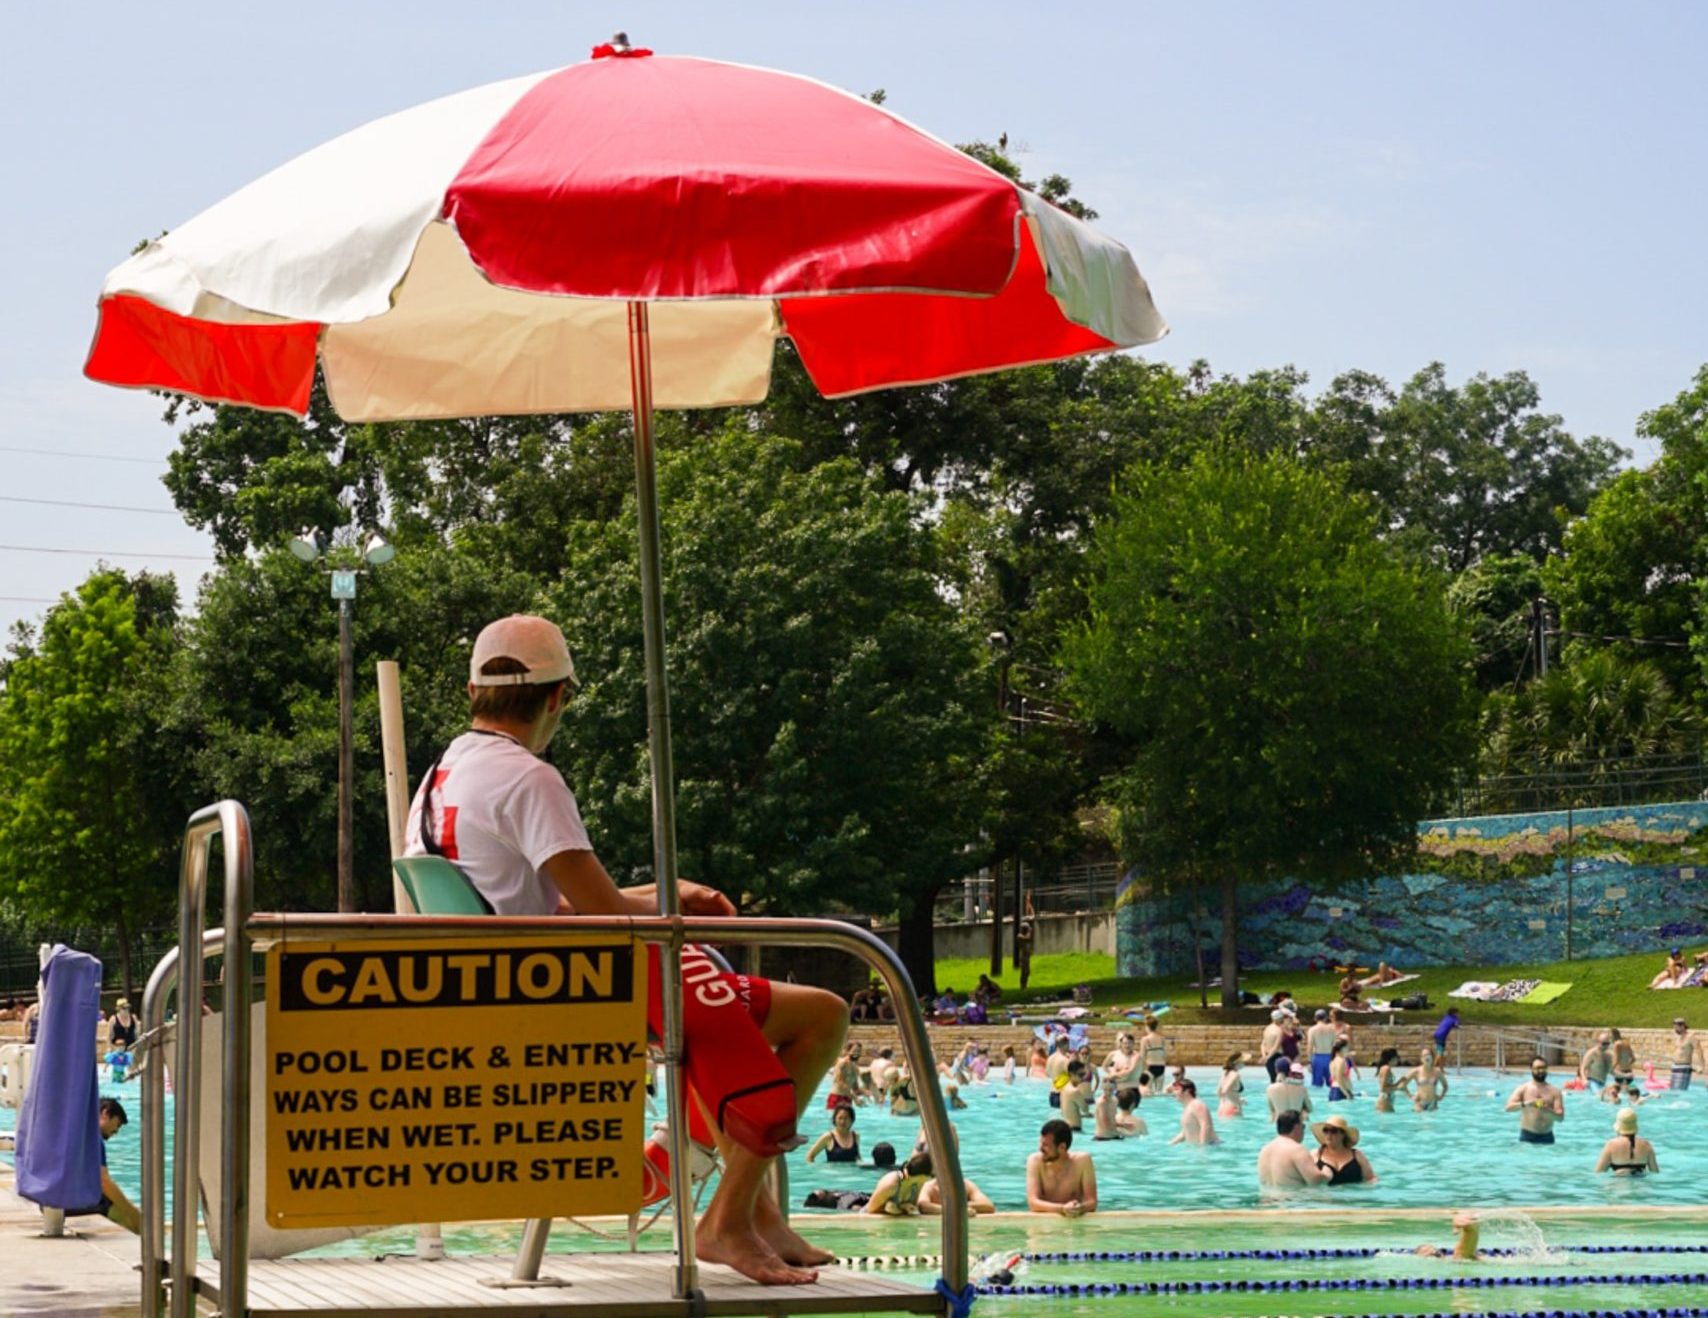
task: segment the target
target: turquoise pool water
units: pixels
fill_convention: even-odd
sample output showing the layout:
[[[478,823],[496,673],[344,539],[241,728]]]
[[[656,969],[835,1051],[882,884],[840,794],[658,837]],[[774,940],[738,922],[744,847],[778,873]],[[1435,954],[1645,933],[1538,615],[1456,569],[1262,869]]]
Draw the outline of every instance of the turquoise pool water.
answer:
[[[1028,1318],[1135,1318],[1139,1315],[1329,1315],[1635,1312],[1708,1306],[1708,1285],[1689,1279],[1708,1275],[1708,1254],[1592,1254],[1589,1247],[1616,1244],[1708,1248],[1708,1218],[1666,1209],[1700,1204],[1699,1180],[1708,1167],[1697,1126],[1708,1109],[1708,1094],[1664,1094],[1639,1109],[1644,1133],[1655,1141],[1664,1173],[1639,1183],[1592,1176],[1590,1169],[1611,1125],[1613,1109],[1585,1095],[1567,1095],[1568,1116],[1552,1149],[1517,1145],[1514,1117],[1500,1110],[1517,1077],[1467,1071],[1440,1112],[1376,1114],[1367,1098],[1337,1105],[1363,1131],[1362,1143],[1382,1179],[1376,1186],[1300,1191],[1278,1202],[1258,1194],[1252,1166],[1268,1125],[1254,1117],[1216,1122],[1225,1143],[1213,1148],[1168,1147],[1180,1110],[1171,1100],[1142,1105],[1152,1134],[1116,1144],[1085,1142],[1097,1164],[1103,1205],[1120,1211],[1081,1220],[1010,1215],[974,1220],[974,1256],[1231,1251],[1370,1250],[1368,1257],[1115,1259],[1033,1257],[1014,1280],[1020,1287],[1160,1286],[1159,1294],[989,1295],[976,1311]],[[1023,1162],[1050,1110],[1041,1081],[964,1087],[968,1108],[954,1113],[967,1171],[1005,1211],[1023,1208]],[[871,1219],[797,1211],[810,1237],[843,1257],[878,1260],[883,1274],[929,1286],[936,1279],[939,1226],[935,1219]],[[1466,1265],[1415,1257],[1418,1242],[1450,1243],[1445,1208],[1556,1205],[1538,1215],[1546,1251]],[[109,1144],[111,1171],[134,1196],[141,1189],[137,1086],[101,1085],[128,1106],[133,1123]],[[808,1167],[799,1151],[790,1160],[792,1200],[814,1187],[866,1188],[877,1172],[820,1161]],[[451,1251],[510,1254],[520,1235],[514,1224],[466,1224],[446,1229]],[[885,1138],[906,1154],[919,1122],[863,1107],[857,1120],[865,1149]],[[552,1251],[622,1249],[619,1226],[603,1237],[563,1221],[553,1230]],[[411,1248],[413,1228],[392,1228],[326,1251],[368,1255]],[[1484,1228],[1484,1248],[1533,1247],[1537,1238],[1520,1217],[1499,1219]],[[643,1236],[643,1248],[669,1248],[667,1220]],[[1303,1284],[1309,1289],[1250,1289],[1278,1281]],[[17,1114],[0,1109],[0,1129],[11,1129]],[[816,1105],[806,1127],[814,1135],[823,1118]]]
[[[1283,1195],[1258,1190],[1255,1173],[1256,1153],[1274,1135],[1264,1107],[1261,1069],[1246,1068],[1247,1116],[1214,1120],[1222,1144],[1207,1147],[1167,1144],[1179,1125],[1180,1106],[1174,1099],[1146,1100],[1139,1109],[1150,1134],[1117,1142],[1094,1142],[1088,1130],[1073,1143],[1093,1157],[1103,1208],[1158,1210],[1358,1207],[1365,1209],[1547,1205],[1610,1208],[1701,1204],[1708,1175],[1708,1090],[1660,1092],[1639,1107],[1641,1133],[1655,1144],[1661,1175],[1636,1179],[1592,1174],[1616,1111],[1591,1092],[1565,1094],[1566,1115],[1553,1146],[1519,1145],[1516,1115],[1501,1108],[1522,1077],[1476,1069],[1449,1076],[1451,1091],[1439,1110],[1419,1114],[1403,1103],[1394,1113],[1375,1112],[1372,1094],[1330,1105],[1314,1090],[1312,1120],[1339,1111],[1360,1129],[1360,1145],[1379,1177],[1377,1185],[1302,1188]],[[959,1138],[963,1169],[1002,1210],[1025,1210],[1025,1157],[1036,1148],[1040,1125],[1058,1114],[1048,1106],[1046,1082],[1024,1080],[961,1087],[966,1109],[951,1113]],[[805,1163],[803,1150],[789,1156],[790,1183],[797,1206],[809,1188],[869,1189],[878,1173],[848,1164]],[[905,1159],[919,1131],[918,1117],[896,1118],[870,1105],[858,1108],[856,1124],[864,1156],[878,1141],[889,1141]],[[829,1123],[816,1098],[802,1131],[814,1140]],[[1188,1072],[1203,1093],[1213,1093],[1218,1070],[1192,1067]]]

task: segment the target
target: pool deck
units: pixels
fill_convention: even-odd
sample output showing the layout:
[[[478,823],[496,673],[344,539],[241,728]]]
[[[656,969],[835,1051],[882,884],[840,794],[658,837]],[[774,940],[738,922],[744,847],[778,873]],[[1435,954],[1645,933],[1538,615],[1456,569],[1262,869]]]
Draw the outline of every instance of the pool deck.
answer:
[[[139,1241],[129,1232],[101,1218],[73,1218],[62,1238],[43,1237],[40,1208],[15,1194],[11,1166],[0,1161],[0,1279],[0,1316],[51,1314],[63,1318],[81,1314],[101,1314],[111,1318],[139,1311]]]

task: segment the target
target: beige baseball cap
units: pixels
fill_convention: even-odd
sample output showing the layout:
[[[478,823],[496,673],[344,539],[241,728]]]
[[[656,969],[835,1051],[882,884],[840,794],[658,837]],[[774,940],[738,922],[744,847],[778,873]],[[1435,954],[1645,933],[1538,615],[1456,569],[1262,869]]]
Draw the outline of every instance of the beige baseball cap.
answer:
[[[483,629],[476,641],[470,660],[470,684],[485,687],[545,684],[567,679],[573,686],[575,680],[574,666],[561,630],[547,619],[534,615],[514,615],[492,622]],[[525,671],[518,673],[488,674],[481,671],[489,661],[498,658],[512,659],[523,665]]]

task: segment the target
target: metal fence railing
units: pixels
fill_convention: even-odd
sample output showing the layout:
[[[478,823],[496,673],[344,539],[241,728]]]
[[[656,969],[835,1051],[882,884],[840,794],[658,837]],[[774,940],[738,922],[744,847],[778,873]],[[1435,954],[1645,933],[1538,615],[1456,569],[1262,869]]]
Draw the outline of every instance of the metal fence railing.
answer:
[[[1544,763],[1528,771],[1476,776],[1460,782],[1446,807],[1459,817],[1592,807],[1649,804],[1703,798],[1708,791],[1708,756],[1700,750],[1684,754],[1605,758]]]
[[[1067,866],[1049,873],[1035,873],[1022,869],[1021,879],[1024,895],[1035,914],[1068,914],[1084,911],[1100,911],[1112,908],[1122,869],[1118,862],[1108,861]],[[934,908],[937,923],[968,923],[988,918],[991,907],[992,878],[989,871],[981,871],[940,891]],[[1012,874],[1003,875],[1002,906],[1005,919],[1012,915],[1014,880]]]

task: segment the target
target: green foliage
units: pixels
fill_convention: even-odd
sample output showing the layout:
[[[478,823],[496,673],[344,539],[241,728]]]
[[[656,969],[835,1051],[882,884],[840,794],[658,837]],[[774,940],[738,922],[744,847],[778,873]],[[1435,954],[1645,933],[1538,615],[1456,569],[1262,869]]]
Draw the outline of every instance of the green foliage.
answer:
[[[1381,866],[1410,852],[1416,824],[1466,753],[1469,730],[1462,632],[1446,607],[1439,578],[1402,560],[1377,540],[1369,517],[1333,480],[1281,454],[1259,457],[1233,450],[1203,452],[1181,471],[1150,465],[1135,469],[1096,538],[1089,589],[1090,621],[1068,637],[1065,655],[1073,689],[1084,711],[1130,738],[1132,758],[1110,784],[1123,856],[1153,875],[1211,879],[1223,886],[1224,980],[1232,979],[1233,876],[1299,871],[1330,875]]]
[[[168,740],[161,735],[159,714],[163,672],[177,646],[172,580],[99,569],[46,614],[39,640],[15,643],[4,665],[0,699],[0,856],[0,905],[19,923],[41,928],[101,925],[118,930],[125,955],[125,982],[135,988],[129,945],[136,930],[174,907],[178,847],[186,811],[170,790]]]
[[[1559,546],[1563,515],[1580,513],[1627,453],[1599,437],[1578,440],[1565,430],[1560,417],[1539,412],[1540,391],[1523,371],[1494,378],[1480,373],[1458,388],[1447,383],[1444,366],[1434,362],[1411,378],[1396,395],[1380,378],[1358,371],[1338,377],[1317,405],[1312,447],[1318,457],[1348,466],[1350,485],[1372,495],[1387,534],[1458,574],[1488,556],[1524,555],[1538,561]]]
[[[1700,745],[1701,723],[1693,707],[1676,696],[1658,667],[1644,660],[1627,660],[1610,651],[1580,652],[1571,663],[1557,667],[1516,693],[1497,693],[1490,697],[1483,714],[1483,772],[1490,774],[1521,773],[1564,765],[1586,776],[1586,789],[1609,780],[1628,767],[1621,762],[1637,757],[1691,753]]]
[[[1527,664],[1534,665],[1535,657],[1532,651],[1532,603],[1542,592],[1542,573],[1533,559],[1519,555],[1494,555],[1484,558],[1456,577],[1448,588],[1448,601],[1452,611],[1469,626],[1476,684],[1484,693],[1513,687]]]
[[[935,549],[910,497],[886,491],[846,460],[800,470],[798,446],[735,428],[661,454],[660,487],[681,871],[721,888],[745,908],[774,914],[928,908],[934,891],[978,861],[965,851],[980,804],[965,782],[989,717],[970,641],[936,588]],[[584,682],[554,749],[577,792],[604,860],[618,874],[641,875],[651,864],[642,649],[632,499],[618,521],[577,523],[568,528],[570,569],[548,593],[544,606],[567,630]]]

